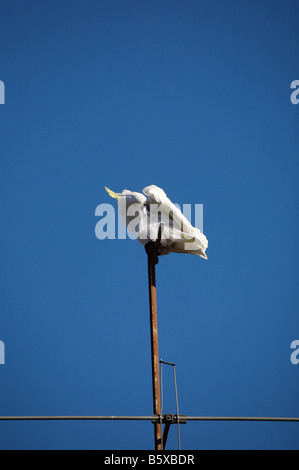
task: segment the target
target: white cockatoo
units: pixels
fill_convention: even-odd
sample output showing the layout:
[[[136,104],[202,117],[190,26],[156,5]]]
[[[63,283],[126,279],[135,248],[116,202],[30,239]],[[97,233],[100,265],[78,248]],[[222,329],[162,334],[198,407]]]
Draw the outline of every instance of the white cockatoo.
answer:
[[[159,226],[162,229],[160,245],[158,255],[165,255],[172,252],[177,253],[189,253],[207,259],[206,250],[208,246],[208,241],[205,235],[197,228],[193,227],[177,206],[173,204],[162,189],[154,185],[150,185],[143,189],[143,194],[126,190],[124,190],[120,193],[116,193],[107,188],[105,188],[109,195],[117,200],[120,214],[124,223],[131,232],[136,236],[137,240],[145,246],[150,241],[154,242],[158,239]]]

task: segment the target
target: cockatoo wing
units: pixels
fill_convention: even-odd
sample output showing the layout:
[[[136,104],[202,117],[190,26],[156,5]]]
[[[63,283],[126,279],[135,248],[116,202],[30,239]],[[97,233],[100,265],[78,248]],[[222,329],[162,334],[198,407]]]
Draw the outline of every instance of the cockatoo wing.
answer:
[[[207,259],[205,252],[208,246],[208,241],[204,234],[201,233],[200,230],[192,226],[188,219],[184,216],[178,207],[170,201],[165,192],[154,184],[143,189],[143,192],[148,198],[153,215],[155,212],[160,212],[162,224],[164,215],[169,222],[163,225],[163,230],[161,244],[161,255],[173,252],[195,254]],[[156,219],[155,222],[151,224],[151,239],[156,238],[158,232],[159,224]],[[155,205],[154,209],[151,207]]]
[[[184,216],[179,208],[174,204],[171,201],[167,196],[164,190],[154,185],[143,188],[143,192],[148,198],[150,204],[157,204],[159,207],[156,209],[162,212],[161,213],[170,215],[169,219],[173,221],[173,225],[183,228],[183,227],[187,230],[191,230],[192,226],[188,219]]]

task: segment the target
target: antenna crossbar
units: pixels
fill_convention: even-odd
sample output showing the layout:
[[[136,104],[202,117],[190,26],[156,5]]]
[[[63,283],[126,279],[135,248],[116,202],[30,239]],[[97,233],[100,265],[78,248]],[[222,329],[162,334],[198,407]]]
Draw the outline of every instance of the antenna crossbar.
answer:
[[[128,420],[145,421],[150,421],[155,424],[162,421],[162,423],[169,423],[170,418],[170,414],[163,415],[139,416],[66,416],[0,416],[0,421],[8,421],[53,420],[120,420],[124,421]],[[247,417],[219,416],[203,416],[171,415],[171,424],[177,423],[184,424],[189,421],[223,421],[258,422],[299,422],[299,417]]]

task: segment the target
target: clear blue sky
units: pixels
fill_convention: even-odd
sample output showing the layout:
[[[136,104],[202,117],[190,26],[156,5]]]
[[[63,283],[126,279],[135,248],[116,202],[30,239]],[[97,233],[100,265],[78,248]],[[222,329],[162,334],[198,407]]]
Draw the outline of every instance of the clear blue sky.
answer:
[[[0,338],[5,344],[6,364],[0,366],[0,415],[152,415],[151,369],[146,256],[142,246],[131,240],[98,240],[95,236],[95,209],[99,203],[112,201],[103,189],[105,185],[118,192],[125,188],[138,191],[150,184],[161,186],[175,203],[204,203],[204,231],[209,240],[208,261],[188,255],[170,255],[161,259],[157,269],[160,358],[176,363],[180,412],[188,415],[299,416],[299,367],[290,363],[291,341],[299,339],[298,298],[298,150],[299,105],[292,105],[290,83],[299,78],[299,4],[297,0],[275,1],[115,1],[111,0],[33,1],[2,0],[0,7],[0,79],[5,83],[6,105],[0,105],[0,189],[1,199]],[[0,428],[0,447],[4,449],[153,449],[153,431],[151,423],[49,422],[1,423]],[[183,449],[298,448],[299,444],[299,424],[262,423],[188,423],[180,428]],[[164,370],[165,412],[175,412],[171,371]],[[178,446],[175,427],[169,433],[168,449]]]

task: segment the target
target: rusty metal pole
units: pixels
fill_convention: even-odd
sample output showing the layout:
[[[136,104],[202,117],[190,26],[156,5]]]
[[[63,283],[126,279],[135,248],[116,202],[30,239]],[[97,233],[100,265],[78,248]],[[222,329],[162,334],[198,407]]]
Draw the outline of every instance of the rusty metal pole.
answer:
[[[159,246],[159,240],[155,243],[151,242],[147,243],[145,247],[148,258],[148,271],[149,293],[150,319],[151,341],[152,376],[153,390],[153,414],[160,416],[161,414],[160,384],[159,371],[159,361],[158,338],[157,308],[156,295],[156,289],[155,268],[157,253],[157,243]],[[162,437],[162,429],[161,422],[154,423],[155,445],[155,450],[163,450]]]

